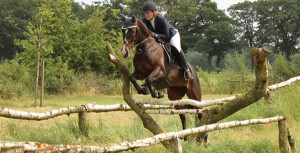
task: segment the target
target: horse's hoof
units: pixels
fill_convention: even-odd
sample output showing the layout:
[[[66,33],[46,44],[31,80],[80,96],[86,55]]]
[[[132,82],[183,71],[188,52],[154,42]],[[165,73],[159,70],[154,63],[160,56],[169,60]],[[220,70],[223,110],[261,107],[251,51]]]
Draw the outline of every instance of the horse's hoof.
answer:
[[[151,94],[151,97],[154,98],[158,98],[158,94]]]
[[[164,93],[160,92],[162,93],[158,93],[158,98],[164,98]]]
[[[208,135],[207,132],[204,137],[204,146],[207,147],[209,146],[209,142]]]
[[[208,147],[209,145],[209,141],[208,138],[205,142],[204,140],[204,144],[203,142],[204,147]]]
[[[137,90],[138,94],[147,95],[149,94],[148,90],[146,88],[142,88],[142,89],[138,91]]]

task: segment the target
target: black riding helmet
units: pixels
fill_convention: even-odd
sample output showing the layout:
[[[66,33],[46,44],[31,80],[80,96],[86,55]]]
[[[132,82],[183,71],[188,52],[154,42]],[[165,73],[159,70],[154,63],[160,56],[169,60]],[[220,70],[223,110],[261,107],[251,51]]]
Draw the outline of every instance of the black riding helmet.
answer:
[[[155,3],[151,1],[148,1],[144,3],[143,8],[143,12],[145,13],[151,11],[156,11],[156,7]]]

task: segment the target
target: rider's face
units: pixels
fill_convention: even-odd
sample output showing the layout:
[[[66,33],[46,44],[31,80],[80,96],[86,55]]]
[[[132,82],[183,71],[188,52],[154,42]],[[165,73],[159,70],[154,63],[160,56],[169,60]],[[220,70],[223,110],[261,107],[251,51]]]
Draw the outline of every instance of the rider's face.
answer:
[[[154,16],[154,12],[152,11],[147,11],[149,12],[144,12],[144,16],[146,20],[152,20]]]

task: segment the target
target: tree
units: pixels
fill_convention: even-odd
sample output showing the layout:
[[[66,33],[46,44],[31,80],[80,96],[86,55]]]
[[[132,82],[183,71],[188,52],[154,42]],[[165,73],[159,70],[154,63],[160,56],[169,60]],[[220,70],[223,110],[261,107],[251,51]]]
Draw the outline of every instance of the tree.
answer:
[[[232,27],[231,21],[222,10],[218,10],[216,3],[209,0],[189,0],[185,1],[165,1],[165,5],[167,13],[166,15],[171,23],[181,32],[182,42],[182,46],[184,50],[193,49],[197,51],[206,54],[208,59],[208,71],[211,71],[212,58],[217,55],[217,59],[216,63],[217,67],[220,67],[220,62],[224,57],[229,48],[233,48],[235,38],[234,37],[235,32]]]
[[[300,36],[300,2],[297,0],[288,0],[284,1],[278,0],[261,0],[263,1],[258,1],[254,3],[256,8],[258,23],[258,30],[256,34],[258,38],[258,42],[261,44],[265,44],[265,43],[274,45],[277,50],[277,54],[281,50],[289,60],[291,55],[296,53],[298,51],[296,47],[297,45],[297,40]]]
[[[0,58],[3,59],[13,59],[16,54],[17,53],[23,51],[23,49],[19,47],[14,45],[14,39],[24,39],[23,31],[25,31],[28,22],[32,20],[33,14],[32,16],[32,12],[35,7],[35,3],[31,0],[1,0],[0,3],[0,54]]]
[[[244,1],[246,2],[236,4],[232,6],[230,6],[228,10],[232,18],[235,22],[235,26],[238,31],[239,35],[237,35],[237,39],[244,39],[248,43],[248,47],[254,47],[255,39],[256,39],[255,34],[255,30],[257,22],[256,19],[256,13],[252,2],[248,1]]]

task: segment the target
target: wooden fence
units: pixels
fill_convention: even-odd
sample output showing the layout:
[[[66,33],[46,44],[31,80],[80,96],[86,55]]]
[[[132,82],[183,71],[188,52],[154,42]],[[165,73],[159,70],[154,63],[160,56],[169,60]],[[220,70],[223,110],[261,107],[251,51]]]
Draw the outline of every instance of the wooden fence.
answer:
[[[110,152],[123,151],[140,147],[150,146],[167,141],[173,140],[173,142],[176,146],[174,152],[182,152],[182,148],[179,139],[185,136],[206,132],[241,126],[257,124],[265,124],[274,122],[278,122],[279,128],[279,144],[282,152],[290,152],[295,146],[293,139],[287,126],[284,117],[280,116],[263,119],[254,119],[242,121],[235,121],[224,123],[211,124],[176,132],[173,132],[158,134],[153,137],[119,144],[106,147],[72,145],[51,145],[38,142],[0,142],[0,151],[11,150],[36,151],[68,151],[75,152],[79,151],[90,152]],[[116,111],[129,111],[133,110],[127,105],[123,104],[108,105],[86,104],[86,105],[71,107],[67,107],[56,109],[41,113],[20,111],[6,108],[0,108],[0,117],[27,120],[34,120],[38,121],[51,119],[63,115],[68,115],[74,113],[78,113],[79,125],[80,130],[85,134],[87,134],[87,113],[93,112],[97,113],[101,112]],[[173,106],[180,105],[191,105],[202,108],[214,105],[220,105],[224,104],[224,101],[236,98],[236,96],[231,96],[231,97],[209,100],[205,100],[200,102],[189,99],[173,101],[143,100],[135,100],[135,103],[143,106],[144,109],[150,109],[145,112],[152,114],[183,114],[188,113],[197,114],[202,112],[202,109],[190,110],[167,110],[173,108]],[[300,76],[298,76],[281,83],[269,86],[268,85],[267,91],[272,91],[278,88],[283,87],[300,80]]]
[[[68,152],[115,152],[124,151],[132,149],[141,147],[152,146],[163,142],[172,140],[174,144],[175,148],[174,152],[182,152],[182,147],[179,138],[182,138],[186,136],[193,135],[200,133],[231,128],[236,127],[249,125],[260,124],[266,124],[274,122],[278,122],[279,128],[279,146],[281,150],[285,150],[282,152],[291,152],[291,147],[293,148],[295,146],[294,141],[287,127],[286,119],[281,116],[275,116],[275,117],[260,119],[254,119],[239,121],[234,121],[223,123],[219,123],[201,126],[201,127],[192,128],[176,132],[171,132],[159,134],[152,137],[134,141],[130,142],[124,142],[106,147],[91,146],[71,145],[62,144],[60,145],[52,145],[44,143],[38,142],[0,142],[0,151],[5,151],[9,150],[15,152]]]

